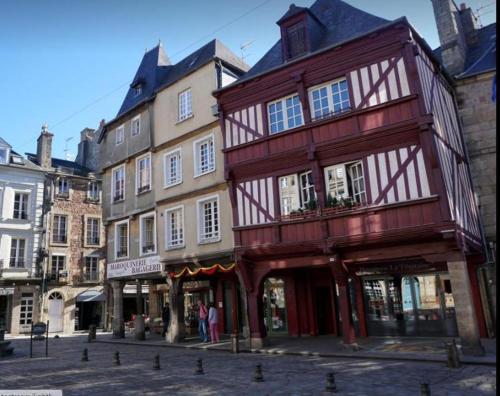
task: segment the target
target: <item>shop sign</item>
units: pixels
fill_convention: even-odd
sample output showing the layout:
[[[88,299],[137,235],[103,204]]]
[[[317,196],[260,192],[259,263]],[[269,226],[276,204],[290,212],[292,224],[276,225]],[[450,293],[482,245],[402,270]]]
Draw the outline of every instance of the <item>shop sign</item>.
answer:
[[[204,281],[187,281],[183,283],[183,289],[186,290],[190,290],[204,288],[209,288],[210,286],[210,281],[206,280],[202,280]]]
[[[13,295],[14,293],[14,289],[13,287],[11,288],[0,288],[0,296],[9,295]]]
[[[162,264],[159,256],[152,256],[139,259],[125,261],[112,263],[107,264],[107,279],[113,278],[145,274],[147,273],[160,272],[162,271]]]
[[[359,275],[377,274],[394,273],[399,273],[403,274],[406,273],[410,273],[425,270],[432,270],[434,269],[431,265],[423,263],[390,263],[392,264],[381,265],[365,266],[358,268],[360,269],[355,272]]]

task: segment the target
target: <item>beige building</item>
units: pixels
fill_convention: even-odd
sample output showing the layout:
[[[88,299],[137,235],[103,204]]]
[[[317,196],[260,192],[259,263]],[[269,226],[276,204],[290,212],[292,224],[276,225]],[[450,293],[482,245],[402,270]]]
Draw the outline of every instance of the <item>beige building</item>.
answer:
[[[226,321],[221,321],[221,331],[232,331],[232,300],[237,294],[232,255],[233,244],[232,217],[223,166],[222,145],[217,106],[211,92],[234,80],[248,67],[218,41],[214,40],[175,64],[171,64],[160,44],[145,54],[117,117],[107,124],[100,138],[102,158],[104,213],[107,229],[108,255],[107,278],[114,289],[113,327],[116,338],[124,335],[124,323],[136,328],[136,338],[143,338],[143,324],[139,314],[144,314],[147,328],[158,331],[161,324],[161,308],[167,301],[171,302],[171,331],[168,339],[173,341],[183,337],[185,326],[193,330],[197,325],[189,306],[198,299],[216,303]],[[136,284],[135,299],[129,302],[123,291],[127,282]]]

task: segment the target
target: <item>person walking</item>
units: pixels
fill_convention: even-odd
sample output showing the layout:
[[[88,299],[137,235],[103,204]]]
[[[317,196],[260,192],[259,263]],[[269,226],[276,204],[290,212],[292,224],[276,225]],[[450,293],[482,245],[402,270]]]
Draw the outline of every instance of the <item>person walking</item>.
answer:
[[[167,302],[164,307],[162,311],[162,320],[163,326],[162,337],[165,338],[166,334],[168,331],[170,319],[170,312],[169,303]]]
[[[198,300],[199,314],[199,332],[202,342],[208,342],[207,325],[206,321],[207,321],[208,312],[207,308],[201,300]]]
[[[210,335],[211,341],[212,343],[216,342],[218,343],[219,342],[219,338],[217,322],[218,322],[217,317],[217,310],[215,307],[214,303],[210,303],[210,306],[208,315],[208,319],[210,331]]]

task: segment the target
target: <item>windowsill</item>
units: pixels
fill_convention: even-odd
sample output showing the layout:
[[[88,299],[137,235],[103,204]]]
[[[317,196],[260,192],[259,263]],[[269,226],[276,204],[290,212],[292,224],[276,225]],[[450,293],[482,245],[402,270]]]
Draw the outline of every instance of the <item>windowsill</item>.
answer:
[[[194,118],[194,114],[191,114],[185,118],[181,119],[183,120],[179,120],[174,124],[177,125],[186,121],[190,119]]]
[[[180,250],[185,248],[185,244],[181,244],[183,245],[168,246],[165,250],[166,251]]]
[[[25,219],[12,218],[7,220],[11,220],[13,222],[21,224],[30,223],[30,220],[28,218],[26,219]]]
[[[129,258],[128,254],[127,256],[119,256],[115,255],[115,260],[122,260],[129,259]]]
[[[140,257],[143,257],[152,255],[156,254],[156,248],[154,251],[142,252],[139,253]]]
[[[303,127],[305,124],[306,123],[302,123],[302,124],[294,126],[294,127],[281,130],[282,131],[275,132],[271,132],[269,127],[269,136],[279,135],[280,134],[286,132],[291,131],[295,129]]]
[[[100,199],[86,198],[85,202],[88,203],[98,204],[100,203]]]
[[[117,204],[125,201],[125,199],[123,198],[119,199],[116,199],[112,201],[112,204]]]
[[[53,246],[63,246],[65,247],[69,246],[69,242],[57,242],[51,241],[50,245],[51,244]]]
[[[149,189],[145,189],[140,191],[136,191],[136,196],[138,196],[152,191],[151,187],[147,188]]]
[[[102,247],[101,244],[90,244],[86,243],[82,246],[84,246],[84,248],[100,248]]]
[[[200,245],[210,244],[213,243],[217,243],[221,241],[221,237],[219,236],[220,237],[203,240],[201,240],[197,243]]]
[[[193,178],[197,178],[202,176],[207,175],[216,171],[216,168],[213,168],[215,169],[202,173],[198,174],[193,176]]]
[[[167,185],[163,185],[165,186],[162,188],[166,189],[177,186],[183,183],[183,180],[182,180],[178,181],[178,182]]]
[[[69,194],[56,194],[55,197],[56,199],[65,200],[69,200],[70,198]]]

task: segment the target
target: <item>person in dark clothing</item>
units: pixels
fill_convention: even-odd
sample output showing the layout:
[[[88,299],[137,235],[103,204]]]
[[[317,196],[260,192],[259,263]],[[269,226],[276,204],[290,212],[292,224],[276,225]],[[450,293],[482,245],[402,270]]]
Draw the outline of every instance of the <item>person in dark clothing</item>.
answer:
[[[163,328],[162,337],[166,337],[165,336],[168,330],[170,319],[170,312],[169,303],[166,303],[164,307],[162,312],[162,316]]]

